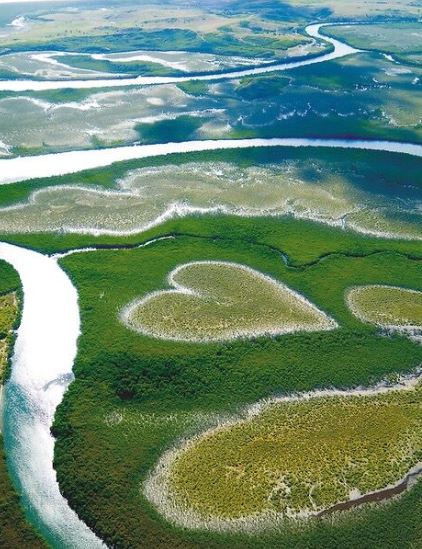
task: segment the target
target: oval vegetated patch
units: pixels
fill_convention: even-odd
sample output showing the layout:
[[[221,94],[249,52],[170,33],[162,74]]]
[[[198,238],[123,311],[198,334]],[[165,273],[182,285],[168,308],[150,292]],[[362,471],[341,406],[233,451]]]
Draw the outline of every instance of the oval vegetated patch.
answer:
[[[422,454],[422,386],[411,381],[403,386],[389,389],[382,385],[375,389],[351,392],[327,391],[265,401],[249,408],[243,418],[227,421],[186,441],[179,447],[164,454],[145,484],[145,494],[169,520],[181,526],[226,531],[253,531],[274,526],[286,518],[307,518],[344,501],[352,500],[397,484],[413,469],[419,468]]]
[[[364,322],[371,323],[391,331],[396,331],[408,334],[412,336],[419,336],[422,332],[422,292],[414,290],[403,288],[379,285],[369,285],[352,288],[348,293],[346,297],[348,305],[353,313]]]

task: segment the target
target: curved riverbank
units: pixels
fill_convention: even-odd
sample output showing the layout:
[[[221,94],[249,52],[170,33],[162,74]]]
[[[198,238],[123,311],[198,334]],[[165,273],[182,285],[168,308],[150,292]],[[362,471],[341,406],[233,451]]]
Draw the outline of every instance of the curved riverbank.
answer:
[[[68,277],[60,268],[55,260],[33,251],[0,242],[0,258],[11,264],[20,275],[24,296],[22,319],[17,335],[12,363],[11,377],[5,387],[4,444],[10,469],[14,482],[22,493],[22,502],[30,520],[51,544],[65,548],[87,549],[105,548],[104,544],[92,533],[70,508],[60,492],[53,466],[54,440],[50,432],[56,408],[60,403],[72,378],[73,361],[76,354],[80,325],[77,293]]]
[[[133,78],[114,78],[87,80],[38,81],[32,80],[0,80],[0,91],[12,91],[16,92],[29,91],[38,91],[64,89],[79,89],[102,88],[167,84],[172,84],[190,81],[212,81],[239,78],[264,74],[272,72],[290,70],[300,67],[332,60],[347,56],[361,51],[326,35],[320,34],[319,30],[330,23],[308,25],[305,30],[309,37],[331,44],[334,48],[331,52],[299,61],[287,62],[231,71],[213,73],[202,75],[170,76],[163,77],[151,76],[140,76]]]
[[[352,149],[389,152],[393,153],[406,154],[417,157],[422,157],[422,145],[410,143],[379,140],[358,140],[336,139],[302,138],[250,138],[246,139],[204,140],[160,144],[128,146],[90,150],[74,151],[33,156],[20,157],[9,159],[0,159],[0,184],[9,184],[44,177],[58,176],[111,165],[116,162],[129,160],[150,158],[172,154],[220,150],[271,147],[287,147],[298,148],[302,147]]]

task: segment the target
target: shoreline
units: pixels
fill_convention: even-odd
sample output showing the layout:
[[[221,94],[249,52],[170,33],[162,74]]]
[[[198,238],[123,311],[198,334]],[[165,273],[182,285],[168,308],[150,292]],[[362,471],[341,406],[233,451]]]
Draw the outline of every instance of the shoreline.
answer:
[[[395,484],[370,493],[364,494],[356,498],[338,503],[320,512],[315,516],[320,517],[328,516],[338,512],[347,511],[356,507],[369,503],[373,503],[384,502],[402,494],[406,491],[416,482],[422,474],[422,463],[419,463],[408,472],[403,479],[402,479]]]

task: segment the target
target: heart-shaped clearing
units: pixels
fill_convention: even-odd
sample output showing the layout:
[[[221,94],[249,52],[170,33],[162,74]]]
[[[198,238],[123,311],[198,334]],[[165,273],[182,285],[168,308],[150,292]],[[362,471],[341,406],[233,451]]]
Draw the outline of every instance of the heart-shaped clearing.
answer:
[[[267,334],[275,335],[303,331],[331,330],[337,327],[337,323],[299,294],[281,283],[255,270],[239,264],[224,262],[201,261],[184,264],[178,267],[170,273],[168,280],[174,289],[154,292],[126,307],[122,315],[124,322],[131,328],[141,333],[163,339],[187,341],[207,341],[228,340],[240,337],[254,337]]]

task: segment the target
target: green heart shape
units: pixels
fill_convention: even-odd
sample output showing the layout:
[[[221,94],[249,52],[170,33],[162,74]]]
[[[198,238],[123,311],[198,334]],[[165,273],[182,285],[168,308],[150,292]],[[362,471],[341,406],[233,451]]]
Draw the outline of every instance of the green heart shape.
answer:
[[[199,261],[180,265],[169,274],[168,280],[173,289],[154,292],[128,305],[122,313],[122,318],[127,326],[143,334],[163,339],[186,341],[208,341],[229,340],[241,337],[255,337],[263,335],[275,335],[303,331],[331,330],[337,327],[337,323],[302,296],[276,280],[248,267],[234,263],[211,261]]]

